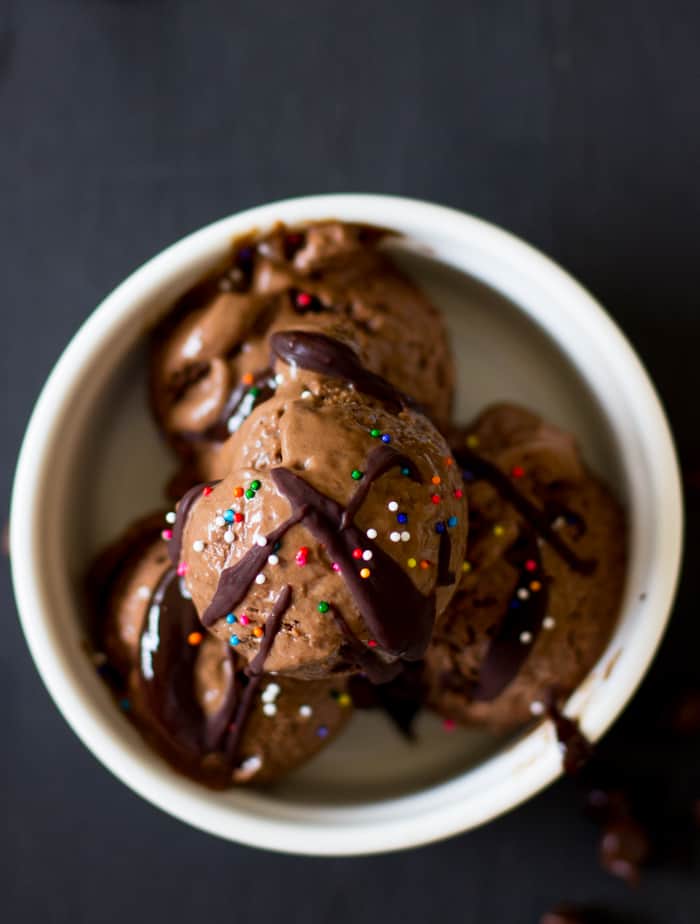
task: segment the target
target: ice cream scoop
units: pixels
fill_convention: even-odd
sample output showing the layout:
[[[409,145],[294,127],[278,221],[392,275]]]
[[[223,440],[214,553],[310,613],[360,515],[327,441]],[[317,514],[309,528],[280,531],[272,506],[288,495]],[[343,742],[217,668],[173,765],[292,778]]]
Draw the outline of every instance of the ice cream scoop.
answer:
[[[603,651],[617,618],[625,575],[626,527],[623,511],[603,484],[586,469],[573,437],[520,407],[504,404],[485,411],[473,425],[455,435],[453,450],[464,474],[469,506],[470,546],[460,587],[436,630],[426,657],[427,702],[445,717],[469,724],[483,724],[496,729],[509,729],[546,712],[552,699],[567,695],[579,685]]]
[[[362,670],[377,680],[386,679],[398,661],[420,659],[428,645],[436,616],[443,612],[455,588],[464,557],[467,523],[461,474],[443,437],[423,414],[411,407],[408,399],[385,380],[364,367],[352,346],[318,333],[291,331],[274,333],[270,341],[278,384],[277,393],[254,410],[226,447],[228,473],[219,483],[191,490],[179,505],[170,551],[206,627],[250,663],[264,644],[270,645],[265,669],[308,679]]]
[[[352,704],[342,679],[304,683],[262,673],[263,653],[246,669],[231,647],[202,631],[196,613],[167,554],[166,544],[158,535],[151,518],[132,529],[126,542],[121,541],[111,550],[111,574],[102,573],[98,637],[101,643],[100,668],[110,681],[122,705],[149,741],[179,770],[215,788],[247,783],[270,783],[306,762],[327,744],[350,718]]]
[[[224,476],[227,466],[218,459],[221,446],[240,425],[255,404],[267,398],[277,385],[270,373],[269,338],[276,330],[310,328],[354,343],[364,365],[419,402],[441,428],[448,425],[455,376],[445,327],[439,312],[380,248],[383,231],[329,220],[292,230],[279,226],[262,237],[239,241],[228,263],[192,289],[174,306],[154,333],[150,376],[153,408],[160,427],[202,480]]]

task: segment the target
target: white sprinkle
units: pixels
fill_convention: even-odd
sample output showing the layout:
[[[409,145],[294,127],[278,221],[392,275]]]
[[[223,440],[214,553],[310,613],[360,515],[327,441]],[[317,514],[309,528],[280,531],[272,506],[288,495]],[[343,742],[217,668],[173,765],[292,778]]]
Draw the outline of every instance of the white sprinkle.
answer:
[[[362,554],[362,559],[365,561],[370,561],[373,557],[373,553],[369,550],[365,550]]]
[[[277,373],[275,376],[275,381],[277,385],[281,385],[284,381],[284,377],[282,373]]]
[[[311,716],[313,711],[311,705],[304,704],[299,707],[299,715],[304,718],[307,718]]]
[[[302,399],[307,399],[312,397],[312,393],[310,390],[306,389],[302,391],[301,396]]]
[[[271,717],[275,716],[277,712],[277,707],[274,703],[270,702],[266,702],[263,706],[263,712],[266,716]]]
[[[186,586],[183,578],[181,578],[179,584],[180,593],[183,598],[187,600],[191,600],[192,596],[190,592]]]
[[[411,536],[410,532],[404,530],[401,534],[401,541],[403,542],[407,542],[410,540]]]
[[[220,291],[232,291],[232,284],[230,280],[225,278],[221,278],[218,283],[218,287]]]
[[[240,765],[238,769],[246,773],[254,773],[258,771],[262,765],[262,760],[258,755],[254,755],[245,759]]]
[[[533,701],[530,705],[530,712],[535,716],[539,716],[544,714],[545,708],[543,703],[539,701]]]
[[[549,617],[545,617],[542,624],[544,629],[550,630],[554,629],[556,624],[554,618],[547,616]]]
[[[265,583],[266,582],[266,578],[264,574],[260,573],[256,576],[255,580],[255,584],[261,585]]]
[[[143,585],[138,588],[137,594],[139,598],[145,600],[150,599],[151,593],[149,586]]]
[[[563,516],[559,516],[552,522],[552,529],[561,529],[565,524],[565,520]]]
[[[176,522],[177,517],[175,512],[174,511],[169,511],[165,516],[166,523],[173,524]]]
[[[521,588],[517,591],[517,595],[519,599],[524,600],[528,599],[531,593],[525,588]]]
[[[520,642],[523,644],[528,644],[532,642],[532,635],[529,631],[525,631],[520,634]]]
[[[377,536],[377,530],[373,528],[369,528],[366,532],[367,537],[370,539],[375,539]]]
[[[271,554],[268,558],[267,560],[270,565],[274,566],[279,564],[279,557],[275,554]]]
[[[397,502],[392,500],[387,505],[388,510],[392,512],[396,512],[397,511],[399,506]]]
[[[193,551],[196,552],[202,552],[204,549],[204,542],[201,540],[195,540],[192,545]]]
[[[393,542],[399,542],[401,538],[401,534],[400,533],[396,531],[392,531],[389,536],[390,540]]]
[[[215,519],[215,525],[218,527],[222,527],[224,526],[226,521],[224,520],[223,516],[219,515],[217,515]]]
[[[256,538],[256,544],[260,547],[264,547],[267,545],[268,541],[266,537],[264,536],[260,536]]]
[[[262,697],[265,702],[275,700],[279,695],[281,691],[281,687],[277,683],[273,682],[268,684],[263,692]]]
[[[229,530],[227,530],[224,534],[223,538],[225,542],[229,544],[233,543],[235,537],[234,536],[233,532]]]

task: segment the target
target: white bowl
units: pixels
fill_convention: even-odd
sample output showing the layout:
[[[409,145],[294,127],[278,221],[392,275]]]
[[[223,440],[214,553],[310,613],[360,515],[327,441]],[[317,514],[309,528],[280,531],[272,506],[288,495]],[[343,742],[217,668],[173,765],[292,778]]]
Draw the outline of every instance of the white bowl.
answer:
[[[162,483],[174,464],[159,440],[146,405],[144,332],[175,298],[225,254],[233,236],[280,221],[291,223],[330,217],[391,227],[405,236],[390,246],[447,313],[460,369],[458,414],[466,419],[492,400],[516,399],[577,433],[590,464],[607,478],[629,509],[631,549],[628,579],[619,625],[603,657],[567,706],[591,740],[599,738],[624,707],[646,671],[667,621],[678,574],[682,536],[681,493],[676,459],[667,422],[651,383],[628,342],[593,298],[553,262],[504,231],[453,210],[406,199],[365,195],[304,197],[252,209],[210,225],[165,250],[124,281],[85,322],[57,363],[34,410],[19,460],[12,503],[11,548],[14,583],[22,623],[35,663],[59,709],[84,743],[114,774],[146,799],[188,823],[228,839],[291,853],[329,855],[367,854],[423,844],[479,825],[530,797],[561,774],[560,752],[548,722],[505,741],[475,731],[446,733],[433,717],[421,718],[417,746],[402,741],[381,715],[358,713],[348,732],[318,759],[271,792],[211,792],[175,774],[145,743],[115,705],[84,652],[85,621],[79,581],[91,556],[133,517],[160,504]]]

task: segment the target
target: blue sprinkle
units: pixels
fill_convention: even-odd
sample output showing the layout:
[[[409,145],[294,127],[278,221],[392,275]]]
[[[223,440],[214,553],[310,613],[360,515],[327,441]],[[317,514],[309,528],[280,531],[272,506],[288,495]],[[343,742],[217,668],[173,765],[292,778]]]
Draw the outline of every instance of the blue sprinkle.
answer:
[[[408,467],[402,467],[401,470],[402,475],[406,476],[410,476],[411,474],[411,469]]]
[[[448,527],[452,528],[453,527],[457,525],[458,519],[456,516],[450,516],[447,522]]]
[[[236,622],[236,617],[233,613],[229,613],[226,617],[226,621],[228,624],[232,624]]]
[[[511,609],[519,608],[520,604],[519,600],[515,599],[512,599],[509,605]]]
[[[230,638],[230,644],[235,647],[239,644],[239,637],[236,635],[232,635]]]
[[[473,472],[466,470],[462,470],[462,475],[464,480],[467,481],[472,481],[474,480],[474,476]]]
[[[440,534],[444,533],[446,528],[444,522],[441,521],[435,524],[435,529],[436,533]]]
[[[402,512],[397,514],[397,520],[400,524],[404,524],[408,522],[408,515]]]
[[[229,509],[223,512],[223,517],[226,522],[230,523],[234,521],[234,514],[233,510]]]
[[[388,444],[391,442],[391,437],[388,433],[384,433],[383,435],[382,433],[381,439],[383,443]]]
[[[328,736],[329,732],[328,727],[324,725],[318,727],[317,734],[320,738],[324,738]]]
[[[127,698],[123,698],[120,702],[120,706],[124,711],[128,711],[130,709],[131,705],[130,700]]]

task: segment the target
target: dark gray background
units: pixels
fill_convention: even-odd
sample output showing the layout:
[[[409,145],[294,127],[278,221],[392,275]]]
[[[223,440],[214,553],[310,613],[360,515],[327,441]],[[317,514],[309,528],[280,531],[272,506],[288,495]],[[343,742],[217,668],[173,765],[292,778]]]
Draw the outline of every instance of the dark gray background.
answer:
[[[700,220],[700,6],[695,2],[400,2],[151,0],[0,0],[0,218],[3,428],[0,458],[3,498],[8,496],[16,452],[32,403],[60,350],[95,304],[134,267],[185,232],[235,210],[283,196],[324,191],[373,191],[406,194],[450,204],[504,225],[554,256],[593,290],[622,325],[645,359],[670,412],[682,455],[691,469],[700,458],[697,404],[700,328],[697,287]],[[612,910],[616,920],[673,924],[700,920],[700,851],[685,808],[700,793],[698,742],[669,741],[653,729],[674,685],[693,674],[699,640],[697,567],[687,571],[671,630],[649,680],[604,747],[611,760],[642,784],[648,806],[661,809],[667,824],[654,861],[636,893],[597,868],[595,826],[581,813],[581,797],[566,780],[487,828],[430,848],[385,858],[325,861],[278,857],[226,844],[186,828],[142,802],[101,768],[63,723],[36,675],[19,632],[5,564],[1,590],[5,616],[0,652],[2,707],[0,918],[10,921],[69,922],[165,920],[187,923],[215,911],[218,919],[325,922],[457,920],[475,924],[528,924],[558,900],[585,902]],[[689,555],[698,541],[697,521],[690,521]]]

